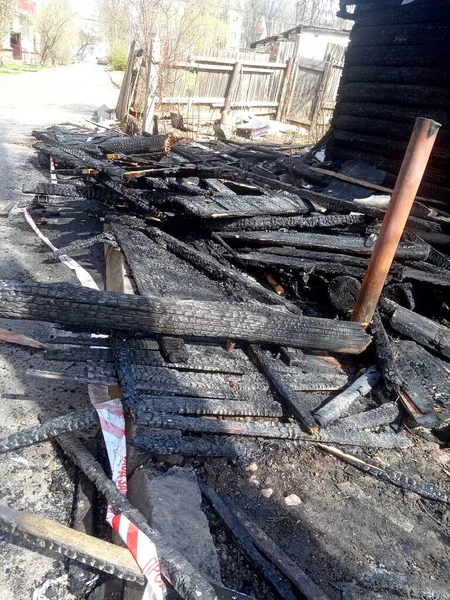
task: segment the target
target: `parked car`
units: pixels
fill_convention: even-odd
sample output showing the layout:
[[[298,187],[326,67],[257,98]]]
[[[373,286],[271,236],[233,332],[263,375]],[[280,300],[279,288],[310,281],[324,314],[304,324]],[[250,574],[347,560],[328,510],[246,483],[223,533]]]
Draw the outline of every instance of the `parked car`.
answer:
[[[107,57],[98,57],[97,60],[97,64],[100,65],[108,65],[108,61]]]

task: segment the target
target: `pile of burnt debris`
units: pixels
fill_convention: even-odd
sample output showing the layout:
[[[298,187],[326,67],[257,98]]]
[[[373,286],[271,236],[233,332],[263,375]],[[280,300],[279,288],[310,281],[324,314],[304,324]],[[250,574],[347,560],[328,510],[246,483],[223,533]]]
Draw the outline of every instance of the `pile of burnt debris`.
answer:
[[[237,461],[257,460],[268,453],[288,456],[310,443],[371,475],[432,500],[449,503],[450,495],[422,480],[409,477],[371,458],[370,449],[407,448],[414,444],[412,432],[442,445],[447,444],[450,412],[450,340],[449,317],[450,259],[446,254],[450,221],[443,205],[416,201],[390,270],[377,312],[368,328],[350,319],[387,206],[378,195],[383,173],[354,161],[339,166],[318,163],[319,146],[294,154],[284,146],[226,141],[203,143],[178,141],[169,135],[125,137],[116,131],[95,132],[68,125],[35,132],[41,164],[54,163],[52,183],[24,186],[24,192],[35,196],[29,213],[43,226],[57,206],[85,198],[86,210],[101,223],[102,233],[53,251],[56,257],[67,256],[96,244],[106,244],[107,292],[74,285],[2,281],[0,287],[0,317],[39,320],[58,324],[62,329],[45,351],[48,359],[75,365],[63,373],[35,372],[36,376],[63,377],[87,383],[120,387],[123,405],[131,421],[128,443],[145,456],[221,457]],[[116,490],[80,443],[61,435],[96,423],[96,411],[90,407],[1,440],[0,451],[7,451],[54,437],[116,509],[156,540],[164,575],[184,598],[193,598],[200,588],[203,598],[226,597],[224,589],[203,580],[151,530],[143,517]],[[257,526],[208,486],[201,491],[229,528],[247,559],[283,598],[326,599],[325,594]],[[143,577],[128,566],[121,575],[139,583]],[[15,516],[0,516],[3,525]],[[17,518],[12,529],[21,534]]]

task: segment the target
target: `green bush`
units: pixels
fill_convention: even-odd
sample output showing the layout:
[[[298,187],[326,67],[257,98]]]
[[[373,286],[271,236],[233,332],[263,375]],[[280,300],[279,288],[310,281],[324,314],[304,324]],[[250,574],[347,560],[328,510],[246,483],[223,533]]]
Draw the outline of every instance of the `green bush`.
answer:
[[[126,51],[122,48],[112,48],[108,57],[109,66],[112,70],[121,71],[125,71],[127,63],[128,55]]]

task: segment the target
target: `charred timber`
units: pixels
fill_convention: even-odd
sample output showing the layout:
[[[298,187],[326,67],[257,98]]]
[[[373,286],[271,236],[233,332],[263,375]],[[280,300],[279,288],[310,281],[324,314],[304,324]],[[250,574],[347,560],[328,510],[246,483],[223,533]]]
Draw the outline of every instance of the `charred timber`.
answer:
[[[41,425],[14,433],[5,438],[0,439],[0,453],[3,453],[34,445],[38,443],[43,442],[60,435],[89,427],[94,423],[98,422],[97,414],[94,408],[78,411],[56,418]]]
[[[346,445],[369,446],[382,448],[407,447],[411,445],[409,438],[396,434],[378,434],[364,433],[344,427],[340,428],[336,427],[329,431],[323,431],[319,434],[313,436],[303,432],[297,424],[283,424],[271,421],[250,422],[188,417],[172,415],[141,415],[136,419],[139,424],[151,427],[157,427],[165,429],[175,429],[190,433],[231,435],[291,440],[314,443],[334,443]]]
[[[156,413],[165,414],[205,416],[236,416],[273,417],[271,418],[283,417],[283,410],[281,405],[275,402],[259,401],[255,400],[253,401],[204,398],[168,396],[162,397],[141,396],[139,402],[139,414],[145,418],[145,413],[154,414]]]
[[[210,226],[215,230],[220,229],[225,232],[232,232],[241,230],[246,231],[277,231],[282,228],[299,230],[303,229],[340,227],[358,224],[367,224],[368,220],[365,215],[354,214],[350,215],[321,215],[309,217],[297,216],[257,216],[248,218],[236,219],[228,219],[225,221],[215,222]]]
[[[319,430],[315,421],[310,412],[306,410],[302,403],[302,396],[293,389],[287,377],[282,374],[275,369],[274,361],[263,351],[257,345],[249,345],[249,354],[250,356],[267,377],[273,387],[285,404],[288,410],[294,417],[305,431],[310,434],[316,434]]]
[[[450,329],[434,321],[405,308],[388,299],[385,299],[381,302],[383,307],[389,315],[391,325],[395,330],[404,335],[433,350],[442,354],[450,359]]]
[[[450,505],[450,493],[438,489],[433,485],[423,481],[414,478],[385,466],[386,465],[346,452],[333,447],[319,445],[322,449],[363,471],[399,487],[406,490],[411,491],[428,499],[445,503]]]
[[[207,500],[220,518],[225,524],[233,536],[239,548],[250,562],[255,570],[267,580],[284,600],[296,600],[296,597],[288,586],[271,564],[257,549],[247,531],[223,500],[211,487],[203,483],[199,483],[202,494]]]
[[[119,137],[108,140],[100,144],[99,147],[104,153],[137,154],[142,153],[146,153],[152,150],[161,149],[165,148],[168,137],[167,135],[158,135],[154,136],[145,136],[123,137]]]
[[[243,275],[235,269],[223,265],[213,258],[197,250],[156,228],[148,228],[147,233],[151,239],[159,243],[163,243],[168,250],[216,279],[228,281],[232,284],[242,286],[249,291],[254,298],[262,302],[274,305],[280,305],[286,308],[289,312],[302,315],[302,311],[292,303],[272,291],[267,289]]]
[[[302,233],[298,232],[294,233],[274,232],[267,233],[262,231],[250,232],[241,231],[236,233],[228,232],[220,232],[219,235],[226,239],[232,239],[241,242],[251,242],[264,245],[276,245],[334,250],[352,253],[357,255],[368,256],[372,254],[373,246],[368,239],[362,237],[333,235],[310,233]],[[405,242],[400,243],[395,258],[421,260],[427,260],[429,253],[429,249],[425,243],[413,243]]]
[[[138,331],[171,335],[182,337],[203,337],[209,339],[233,339],[254,342],[265,342],[314,350],[318,349],[353,354],[361,353],[370,344],[370,338],[364,331],[361,324],[357,323],[298,316],[262,306],[251,307],[239,304],[212,302],[203,302],[154,298],[98,291],[67,284],[43,284],[0,281],[0,316],[7,318],[38,320],[85,328],[89,330],[96,329],[124,331]]]

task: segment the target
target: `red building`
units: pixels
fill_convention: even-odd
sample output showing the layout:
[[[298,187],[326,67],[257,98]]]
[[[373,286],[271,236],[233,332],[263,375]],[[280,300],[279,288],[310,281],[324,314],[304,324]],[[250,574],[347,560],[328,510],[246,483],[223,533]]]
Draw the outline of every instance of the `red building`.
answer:
[[[11,23],[11,30],[0,46],[3,46],[2,55],[5,60],[20,60],[26,62],[35,62],[37,53],[36,40],[30,17],[36,13],[37,3],[38,0],[17,0],[17,9]]]

